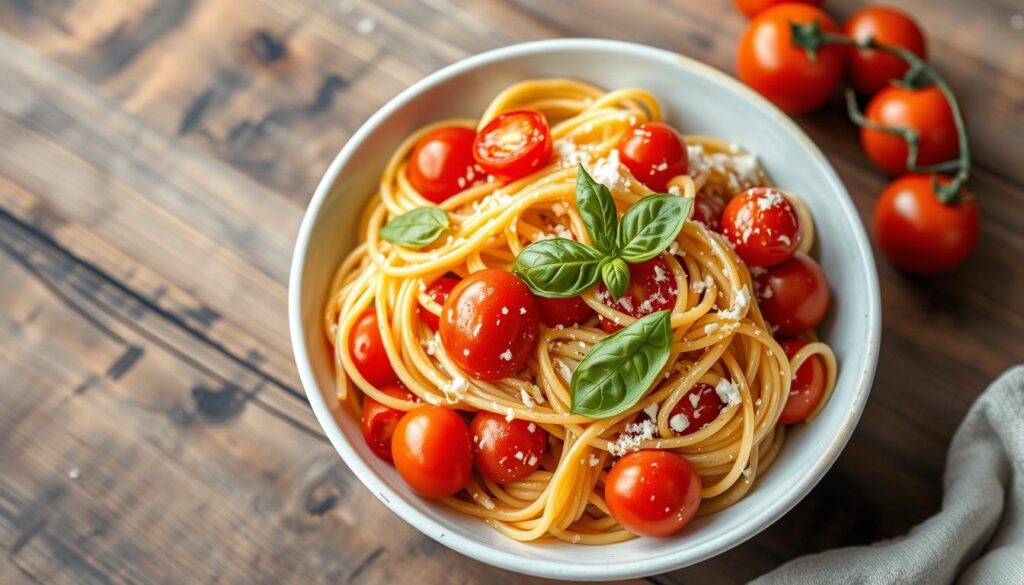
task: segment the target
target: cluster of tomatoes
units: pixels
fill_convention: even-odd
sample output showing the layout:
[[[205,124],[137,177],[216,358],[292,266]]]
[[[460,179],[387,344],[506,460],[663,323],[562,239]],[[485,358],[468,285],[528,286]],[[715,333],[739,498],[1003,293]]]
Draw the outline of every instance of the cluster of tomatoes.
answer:
[[[548,433],[537,423],[487,411],[469,413],[433,404],[419,404],[406,413],[366,396],[362,408],[361,429],[368,446],[378,457],[391,462],[414,491],[429,498],[450,497],[464,488],[474,467],[488,481],[506,484],[522,480],[538,469],[548,446]],[[536,296],[514,273],[490,268],[462,278],[449,272],[427,285],[424,295],[441,308],[440,315],[421,304],[418,317],[427,328],[436,331],[447,356],[467,375],[486,381],[514,376],[524,368],[535,349],[541,323],[549,327],[576,325],[592,318],[596,312],[580,297],[561,299]],[[815,261],[796,251],[800,238],[799,221],[791,204],[774,190],[753,189],[726,204],[702,195],[695,218],[727,236],[748,265],[767,267],[758,279],[762,308],[784,335],[797,336],[817,326],[828,304],[828,284]],[[499,115],[479,132],[460,127],[441,127],[423,134],[409,155],[409,182],[425,198],[440,203],[490,174],[503,181],[516,181],[550,163],[551,143],[546,119],[535,111],[517,111]],[[639,535],[660,536],[676,532],[690,521],[699,507],[701,487],[698,475],[684,458],[666,451],[639,451],[618,459],[605,481],[605,499],[615,520]],[[687,150],[678,132],[664,123],[641,124],[619,144],[620,159],[635,177],[656,192],[665,190],[670,179],[688,171]],[[349,353],[360,376],[389,397],[406,402],[419,402],[399,379],[386,352],[375,307],[370,307],[354,322],[348,341]],[[657,258],[630,266],[630,288],[615,302],[602,287],[601,300],[636,319],[674,306],[678,295],[667,262]],[[825,386],[824,364],[814,357],[795,374],[792,393],[780,420],[784,425],[804,419],[820,400]],[[716,418],[725,406],[713,387],[698,383],[676,406],[670,416],[682,415],[689,424],[677,434],[692,434]],[[795,337],[781,342],[790,357],[805,344]],[[599,324],[610,333],[621,326],[602,317]]]
[[[829,286],[824,272],[814,259],[798,250],[802,236],[802,227],[794,204],[777,189],[756,187],[735,196],[725,205],[720,217],[711,217],[710,221],[731,243],[736,253],[751,269],[754,279],[755,292],[761,312],[779,338],[787,357],[791,358],[808,343],[799,338],[819,325],[826,313],[830,299]],[[803,420],[818,406],[825,389],[825,371],[823,361],[816,356],[804,362],[794,376],[789,395],[779,420],[779,424],[789,424]]]
[[[873,42],[900,49],[924,62],[925,40],[920,28],[910,16],[894,8],[871,6],[852,15],[841,28],[819,7],[823,0],[734,0],[742,12],[752,19],[738,43],[737,73],[742,80],[788,113],[805,113],[824,105],[845,77],[856,92],[869,99],[861,124],[860,141],[868,157],[884,172],[899,177],[886,187],[875,206],[874,231],[880,248],[898,268],[921,275],[946,271],[965,261],[977,243],[979,227],[978,209],[971,195],[961,188],[955,197],[946,197],[938,186],[950,183],[948,177],[914,170],[941,165],[943,170],[965,170],[968,161],[962,128],[957,127],[957,113],[935,79],[919,78],[919,83],[902,84],[909,67],[908,61],[890,53],[826,39],[810,57],[805,47],[794,41],[791,24],[805,25],[817,22],[824,36],[844,34],[847,40]],[[882,129],[907,129],[917,136],[916,168],[908,169],[908,145],[903,134]]]

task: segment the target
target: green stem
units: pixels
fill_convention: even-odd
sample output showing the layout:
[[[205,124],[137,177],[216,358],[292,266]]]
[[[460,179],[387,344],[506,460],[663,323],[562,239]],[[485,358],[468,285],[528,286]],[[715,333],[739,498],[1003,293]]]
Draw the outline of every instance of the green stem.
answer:
[[[908,145],[907,167],[910,172],[933,173],[956,172],[949,183],[941,185],[936,181],[934,186],[937,197],[944,203],[955,201],[969,177],[971,168],[969,145],[962,113],[950,87],[938,71],[911,51],[901,47],[878,43],[873,37],[859,41],[843,35],[822,31],[817,21],[810,24],[791,22],[792,42],[806,50],[812,57],[820,46],[832,44],[850,46],[860,49],[878,50],[898,57],[910,66],[900,84],[911,89],[919,88],[930,83],[935,85],[943,95],[951,109],[958,138],[958,158],[933,165],[921,166],[917,165],[919,136],[915,129],[880,125],[869,120],[859,111],[852,89],[846,92],[847,107],[850,118],[858,125],[900,136]]]

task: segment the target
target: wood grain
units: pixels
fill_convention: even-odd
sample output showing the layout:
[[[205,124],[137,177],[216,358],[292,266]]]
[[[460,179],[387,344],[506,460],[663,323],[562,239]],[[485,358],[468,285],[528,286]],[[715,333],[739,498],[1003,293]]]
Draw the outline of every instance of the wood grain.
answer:
[[[460,556],[414,531],[374,499],[341,463],[308,410],[292,364],[285,312],[286,279],[294,234],[313,187],[339,147],[374,110],[417,78],[466,55],[518,41],[561,36],[600,36],[638,41],[679,51],[730,72],[743,19],[727,0],[607,2],[516,0],[271,1],[191,0],[0,1],[0,430],[0,583],[343,582],[530,582]],[[900,534],[938,509],[946,445],[970,402],[996,374],[1024,357],[1024,168],[1016,162],[1024,148],[1024,45],[1009,19],[1024,10],[999,0],[941,4],[911,0],[903,3],[930,32],[930,57],[949,78],[967,112],[978,171],[970,184],[982,203],[983,233],[979,249],[965,267],[934,279],[909,279],[880,262],[884,309],[883,351],[871,400],[853,439],[824,481],[791,513],[750,542],[696,567],[648,579],[656,583],[732,583],[749,579],[801,554]],[[865,221],[885,180],[859,150],[855,131],[835,105],[797,120],[829,155]],[[829,0],[827,7],[837,18],[851,14],[862,2]]]

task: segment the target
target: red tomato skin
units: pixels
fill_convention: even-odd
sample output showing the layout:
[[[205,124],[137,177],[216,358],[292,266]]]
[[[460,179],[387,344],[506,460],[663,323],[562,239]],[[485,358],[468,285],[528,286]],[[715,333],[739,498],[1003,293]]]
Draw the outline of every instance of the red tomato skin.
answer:
[[[604,284],[599,285],[598,298],[603,303],[635,318],[639,318],[658,311],[672,309],[677,302],[678,292],[675,279],[668,265],[659,255],[649,260],[641,263],[629,265],[630,273],[630,282],[625,294],[617,301],[613,301]],[[624,328],[624,324],[619,324],[602,316],[599,320],[601,327],[609,334]]]
[[[752,19],[762,12],[776,5],[786,3],[795,3],[806,4],[814,6],[820,6],[825,0],[733,0],[734,4],[748,19]]]
[[[475,467],[484,477],[499,484],[508,484],[524,479],[538,469],[547,444],[547,433],[539,425],[520,419],[509,421],[502,415],[481,411],[473,418],[470,427],[473,442]]]
[[[828,307],[830,294],[826,277],[819,265],[811,257],[797,251],[789,260],[769,268],[763,273],[755,277],[755,287],[762,313],[766,320],[776,327],[775,334],[789,337],[798,336],[815,328],[823,319]]]
[[[979,214],[976,202],[969,194],[965,194],[962,203],[942,204],[935,195],[932,183],[932,175],[907,175],[892,182],[884,191],[876,203],[874,214],[874,232],[879,246],[892,263],[901,270],[920,275],[936,274],[950,270],[966,260],[976,246],[979,235]],[[948,183],[949,179],[942,177],[939,183]]]
[[[427,498],[442,498],[452,496],[464,487],[470,476],[472,468],[472,446],[469,432],[465,422],[456,411],[439,406],[423,405],[408,412],[396,426],[392,440],[392,456],[396,469],[413,491]]]
[[[791,257],[799,246],[802,234],[797,212],[789,200],[776,189],[756,187],[739,194],[728,203],[722,215],[722,233],[732,244],[737,254],[747,265],[763,267],[777,264]]]
[[[678,133],[669,125],[658,122],[650,122],[636,126],[619,145],[621,163],[627,167],[636,179],[655,192],[665,192],[671,179],[688,172],[688,155],[686,147]]]
[[[818,405],[823,397],[826,383],[826,373],[824,364],[821,358],[816,355],[805,361],[795,373],[784,408],[778,420],[779,424],[787,425],[805,420]],[[791,359],[801,348],[807,345],[806,341],[794,338],[778,340],[787,357]]]
[[[585,321],[595,313],[586,303],[581,296],[566,298],[558,298],[536,297],[541,322],[549,327],[561,326],[566,327],[572,326]]]
[[[605,500],[613,517],[623,527],[637,535],[652,537],[662,537],[674,534],[686,526],[696,514],[701,500],[701,480],[686,459],[669,451],[643,450],[626,455],[617,462],[608,473],[605,484]]]
[[[805,50],[791,43],[790,21],[806,24],[818,20],[823,31],[837,33],[839,29],[835,22],[817,7],[799,4],[781,4],[761,13],[749,23],[740,40],[737,53],[737,70],[739,78],[787,113],[793,114],[806,113],[823,105],[839,85],[846,59],[847,48],[836,45],[825,46],[818,49],[815,60],[810,60]]]
[[[699,222],[712,231],[720,233],[722,228],[721,223],[723,213],[725,208],[725,204],[717,198],[700,191],[695,195],[693,209],[692,220]]]
[[[698,383],[685,394],[672,410],[670,416],[670,422],[675,415],[683,415],[688,424],[681,432],[674,431],[676,435],[683,436],[695,433],[709,423],[715,420],[725,407],[725,405],[713,387],[704,383]],[[696,396],[695,403],[690,397]]]
[[[895,8],[880,6],[870,6],[859,11],[849,18],[843,26],[844,34],[857,40],[872,38],[882,44],[899,46],[912,52],[922,59],[926,57],[925,38],[916,22],[907,14]],[[872,95],[889,85],[891,80],[901,79],[909,67],[907,63],[898,57],[880,51],[860,49],[852,52],[850,58],[849,78],[851,84],[857,92],[866,95]]]
[[[477,180],[483,178],[483,174],[475,164],[472,147],[476,134],[471,128],[451,126],[439,128],[429,132],[421,138],[411,152],[408,165],[408,178],[411,184],[424,198],[435,203],[440,203],[463,190]]]
[[[363,400],[361,423],[361,431],[368,446],[374,454],[383,460],[392,462],[391,442],[395,428],[405,412],[390,408],[367,396]],[[394,397],[410,401],[415,399],[414,395],[400,382],[381,388],[380,391]]]
[[[478,165],[493,176],[506,181],[513,181],[529,175],[546,165],[551,158],[552,146],[549,127],[545,118],[541,113],[531,110],[519,110],[502,113],[489,122],[477,133],[473,145],[473,156]],[[500,142],[500,135],[512,131],[517,131],[526,136],[526,144],[512,152],[495,152],[491,146]]]
[[[444,275],[438,278],[429,285],[426,290],[426,294],[431,297],[433,301],[443,306],[452,290],[460,281],[458,277]],[[421,321],[434,331],[438,331],[439,327],[439,317],[431,312],[421,305],[418,308],[418,314]]]
[[[957,132],[951,108],[940,90],[935,85],[913,91],[892,85],[878,92],[869,102],[865,113],[868,119],[877,124],[914,129],[919,133],[918,165],[933,165],[956,158],[959,151]],[[871,160],[884,171],[893,175],[900,175],[907,172],[906,160],[908,153],[907,145],[900,136],[862,127],[860,133],[862,147]]]
[[[539,332],[539,313],[535,298],[524,283],[511,272],[498,269],[484,269],[463,279],[451,292],[444,306],[439,329],[440,337],[447,354],[462,370],[481,380],[496,380],[510,376],[524,367],[534,349]]]
[[[399,379],[392,366],[383,344],[375,309],[371,306],[363,312],[353,325],[349,337],[349,351],[356,368],[363,377],[373,386],[380,388],[399,381]]]

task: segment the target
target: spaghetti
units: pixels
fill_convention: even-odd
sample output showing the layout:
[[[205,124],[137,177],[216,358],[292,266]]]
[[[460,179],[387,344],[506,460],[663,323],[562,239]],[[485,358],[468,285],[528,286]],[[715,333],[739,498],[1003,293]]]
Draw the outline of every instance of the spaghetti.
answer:
[[[501,485],[474,472],[461,492],[442,500],[451,508],[481,518],[509,537],[524,541],[549,538],[586,544],[607,544],[634,537],[613,518],[603,496],[604,482],[617,456],[636,450],[669,450],[684,457],[701,478],[700,515],[715,513],[742,498],[772,463],[784,441],[785,427],[777,423],[790,393],[792,376],[810,359],[821,359],[826,373],[825,394],[811,417],[824,406],[834,385],[837,367],[831,348],[811,337],[789,360],[752,297],[756,281],[725,238],[695,221],[687,221],[668,250],[660,254],[678,293],[671,309],[672,353],[660,379],[624,413],[596,420],[569,411],[571,374],[595,344],[608,336],[598,319],[625,325],[635,321],[595,286],[581,296],[597,316],[575,326],[543,327],[524,371],[499,380],[480,381],[459,369],[433,330],[420,321],[421,310],[439,316],[443,308],[425,293],[428,284],[449,272],[462,277],[487,268],[509,269],[527,244],[558,235],[587,243],[588,233],[576,205],[574,186],[579,163],[599,182],[607,186],[620,210],[652,193],[620,163],[618,145],[639,125],[661,119],[660,105],[650,94],[634,88],[607,92],[571,79],[542,79],[515,84],[496,96],[479,120],[446,120],[423,128],[404,141],[391,158],[360,221],[358,245],[336,272],[324,316],[325,331],[336,349],[338,399],[357,412],[365,398],[404,412],[425,403],[466,411],[487,411],[533,423],[546,430],[550,442],[535,472],[520,480]],[[532,109],[549,119],[554,155],[547,166],[511,183],[481,177],[438,205],[452,221],[447,233],[421,250],[395,245],[380,238],[381,227],[390,219],[417,208],[432,206],[410,183],[408,158],[423,135],[440,127],[479,128],[504,111]],[[707,136],[685,136],[690,172],[670,179],[667,191],[689,199],[701,192],[727,200],[752,187],[769,185],[755,159],[735,146]],[[396,375],[417,399],[411,402],[383,392],[361,376],[347,342],[357,319],[368,309],[375,312],[384,348]],[[717,418],[685,435],[673,413],[699,383],[715,388],[724,405]],[[798,210],[803,230],[800,251],[809,251],[813,244],[813,225],[806,207],[794,194],[784,193]]]

